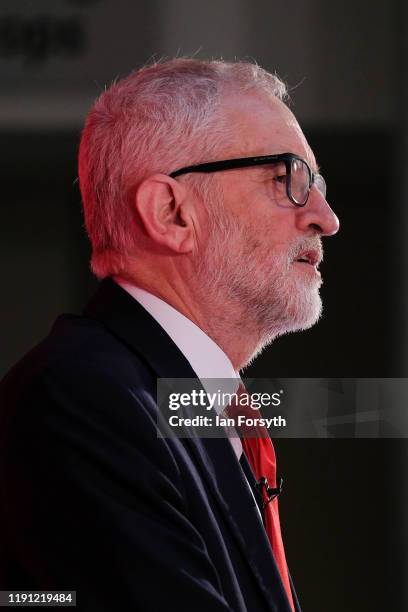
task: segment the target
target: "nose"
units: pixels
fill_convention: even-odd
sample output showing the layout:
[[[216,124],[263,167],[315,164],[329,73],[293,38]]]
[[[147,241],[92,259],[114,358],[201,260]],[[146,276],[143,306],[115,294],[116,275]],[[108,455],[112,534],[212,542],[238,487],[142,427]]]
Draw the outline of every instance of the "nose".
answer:
[[[338,232],[340,225],[339,220],[329,205],[322,193],[313,185],[310,192],[308,200],[305,206],[298,209],[298,213],[297,222],[299,229],[305,232],[313,231],[325,236],[330,236],[334,235]]]

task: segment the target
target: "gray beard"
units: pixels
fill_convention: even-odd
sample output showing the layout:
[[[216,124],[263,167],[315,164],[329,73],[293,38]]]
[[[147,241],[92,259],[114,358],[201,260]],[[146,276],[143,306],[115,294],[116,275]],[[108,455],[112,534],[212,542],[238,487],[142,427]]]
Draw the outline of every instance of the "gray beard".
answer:
[[[299,277],[292,268],[294,259],[299,252],[307,246],[318,243],[316,239],[306,239],[292,246],[287,254],[275,253],[271,250],[261,253],[262,246],[259,240],[237,224],[224,216],[223,220],[218,216],[217,227],[213,227],[207,244],[200,257],[196,256],[196,271],[200,284],[201,298],[214,305],[213,310],[215,317],[220,317],[220,324],[233,327],[236,333],[245,334],[246,329],[259,340],[251,360],[278,336],[291,332],[308,329],[319,320],[322,310],[322,304],[318,289],[320,284],[318,279]]]

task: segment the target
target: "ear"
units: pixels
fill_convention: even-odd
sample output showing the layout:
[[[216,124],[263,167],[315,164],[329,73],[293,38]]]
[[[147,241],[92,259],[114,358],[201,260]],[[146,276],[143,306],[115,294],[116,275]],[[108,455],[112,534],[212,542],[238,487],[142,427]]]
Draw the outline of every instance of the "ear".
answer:
[[[144,180],[139,186],[135,194],[135,205],[141,221],[149,237],[157,244],[163,246],[176,253],[187,253],[193,251],[195,232],[191,205],[188,201],[186,187],[169,176],[161,174],[155,174]]]

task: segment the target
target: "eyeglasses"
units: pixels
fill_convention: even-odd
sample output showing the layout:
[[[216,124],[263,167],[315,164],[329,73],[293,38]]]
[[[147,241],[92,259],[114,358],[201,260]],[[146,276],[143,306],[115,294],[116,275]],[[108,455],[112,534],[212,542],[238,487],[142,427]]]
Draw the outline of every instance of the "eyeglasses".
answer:
[[[271,164],[274,165],[283,164],[282,173],[279,170],[273,178],[274,181],[285,184],[287,197],[295,206],[302,207],[307,203],[312,186],[315,184],[320,193],[326,198],[326,184],[324,178],[319,174],[313,172],[307,162],[300,157],[292,153],[284,153],[280,154],[223,160],[184,167],[169,174],[170,177],[174,178],[183,174],[195,172],[209,173],[233,169],[256,166]]]

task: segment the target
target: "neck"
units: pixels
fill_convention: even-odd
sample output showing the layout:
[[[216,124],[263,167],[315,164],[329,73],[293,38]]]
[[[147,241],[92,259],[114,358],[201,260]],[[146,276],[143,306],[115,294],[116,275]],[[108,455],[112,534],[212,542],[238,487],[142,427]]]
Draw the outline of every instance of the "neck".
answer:
[[[193,322],[213,340],[224,352],[230,360],[235,370],[238,371],[248,364],[258,351],[261,344],[261,335],[246,322],[243,314],[237,306],[221,302],[219,296],[212,296],[210,291],[203,289],[194,274],[184,280],[179,273],[171,275],[157,273],[153,274],[146,274],[146,269],[142,270],[122,272],[119,277],[151,293],[166,302]]]

